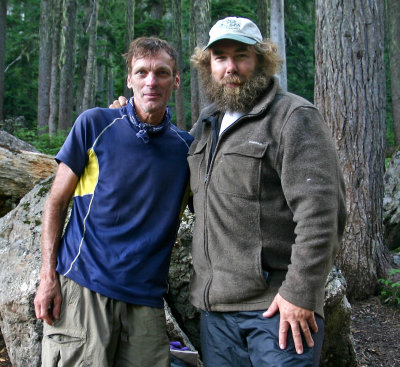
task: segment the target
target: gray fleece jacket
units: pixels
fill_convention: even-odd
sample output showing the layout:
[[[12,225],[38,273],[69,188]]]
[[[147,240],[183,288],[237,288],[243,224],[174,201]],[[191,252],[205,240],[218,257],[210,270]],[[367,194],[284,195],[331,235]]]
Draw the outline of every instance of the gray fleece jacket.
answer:
[[[268,308],[278,291],[287,301],[323,316],[324,287],[343,233],[345,222],[345,187],[334,144],[329,130],[317,109],[302,97],[280,91],[277,80],[273,79],[270,85],[250,113],[243,116],[216,138],[222,114],[212,105],[203,110],[191,133],[195,138],[189,150],[190,179],[196,217],[192,249],[194,269],[191,285],[191,302],[199,309],[224,312],[231,311],[264,310]],[[210,154],[214,142],[214,153]]]

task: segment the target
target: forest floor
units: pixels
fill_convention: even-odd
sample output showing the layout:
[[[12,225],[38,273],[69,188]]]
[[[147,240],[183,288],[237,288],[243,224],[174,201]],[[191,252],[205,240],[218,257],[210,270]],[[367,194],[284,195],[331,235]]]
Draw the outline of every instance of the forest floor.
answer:
[[[356,350],[359,360],[359,367],[400,367],[400,346],[399,342],[400,328],[400,309],[383,304],[379,297],[372,297],[363,301],[357,301],[352,304],[353,313],[351,326]],[[12,367],[8,357],[3,338],[0,332],[0,367]]]

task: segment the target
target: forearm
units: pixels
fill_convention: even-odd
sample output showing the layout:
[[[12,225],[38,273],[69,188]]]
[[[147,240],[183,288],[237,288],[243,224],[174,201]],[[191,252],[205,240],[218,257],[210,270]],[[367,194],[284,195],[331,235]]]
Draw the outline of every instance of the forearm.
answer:
[[[52,280],[56,277],[57,255],[59,245],[63,230],[68,207],[68,203],[64,203],[56,202],[51,196],[46,203],[42,226],[42,263],[40,275],[42,281],[48,278]]]
[[[45,206],[42,227],[42,256],[41,281],[46,279],[53,280],[56,276],[57,254],[64,226],[70,200],[72,196],[79,178],[73,173],[69,167],[61,162],[54,180],[50,194]]]

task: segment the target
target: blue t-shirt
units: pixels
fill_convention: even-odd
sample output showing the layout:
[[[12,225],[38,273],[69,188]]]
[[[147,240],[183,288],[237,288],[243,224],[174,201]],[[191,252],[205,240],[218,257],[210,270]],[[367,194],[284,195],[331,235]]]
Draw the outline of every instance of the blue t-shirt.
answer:
[[[60,245],[57,268],[58,272],[91,290],[111,298],[130,303],[163,308],[162,296],[165,292],[171,251],[179,224],[179,215],[188,181],[187,152],[193,138],[170,123],[168,113],[164,119],[161,131],[147,134],[147,141],[140,136],[144,132],[135,124],[133,104],[129,103],[125,107],[118,109],[95,108],[84,112],[78,118],[56,158],[70,167],[79,178],[74,197],[71,217]]]

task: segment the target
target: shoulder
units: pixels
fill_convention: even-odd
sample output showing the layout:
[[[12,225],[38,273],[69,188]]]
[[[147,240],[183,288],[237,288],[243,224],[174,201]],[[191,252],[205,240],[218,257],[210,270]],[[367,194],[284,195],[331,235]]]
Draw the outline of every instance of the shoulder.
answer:
[[[113,109],[96,107],[87,110],[81,113],[78,117],[75,123],[74,128],[87,129],[93,129],[96,131],[100,131],[109,125],[122,119],[127,116],[125,111],[122,109]]]
[[[112,120],[119,117],[126,115],[126,110],[125,112],[123,108],[119,109],[114,109],[106,108],[96,107],[87,110],[81,113],[78,118],[79,119],[86,121],[91,121],[100,119],[104,120]]]
[[[175,125],[174,125],[171,123],[169,128],[171,133],[173,134],[179,139],[186,143],[189,147],[192,142],[193,140],[193,137],[186,131],[180,129]]]
[[[287,105],[294,109],[301,107],[311,108],[316,109],[315,105],[311,103],[311,102],[300,96],[293,93],[287,92],[280,90],[279,90],[274,101],[276,104]]]

